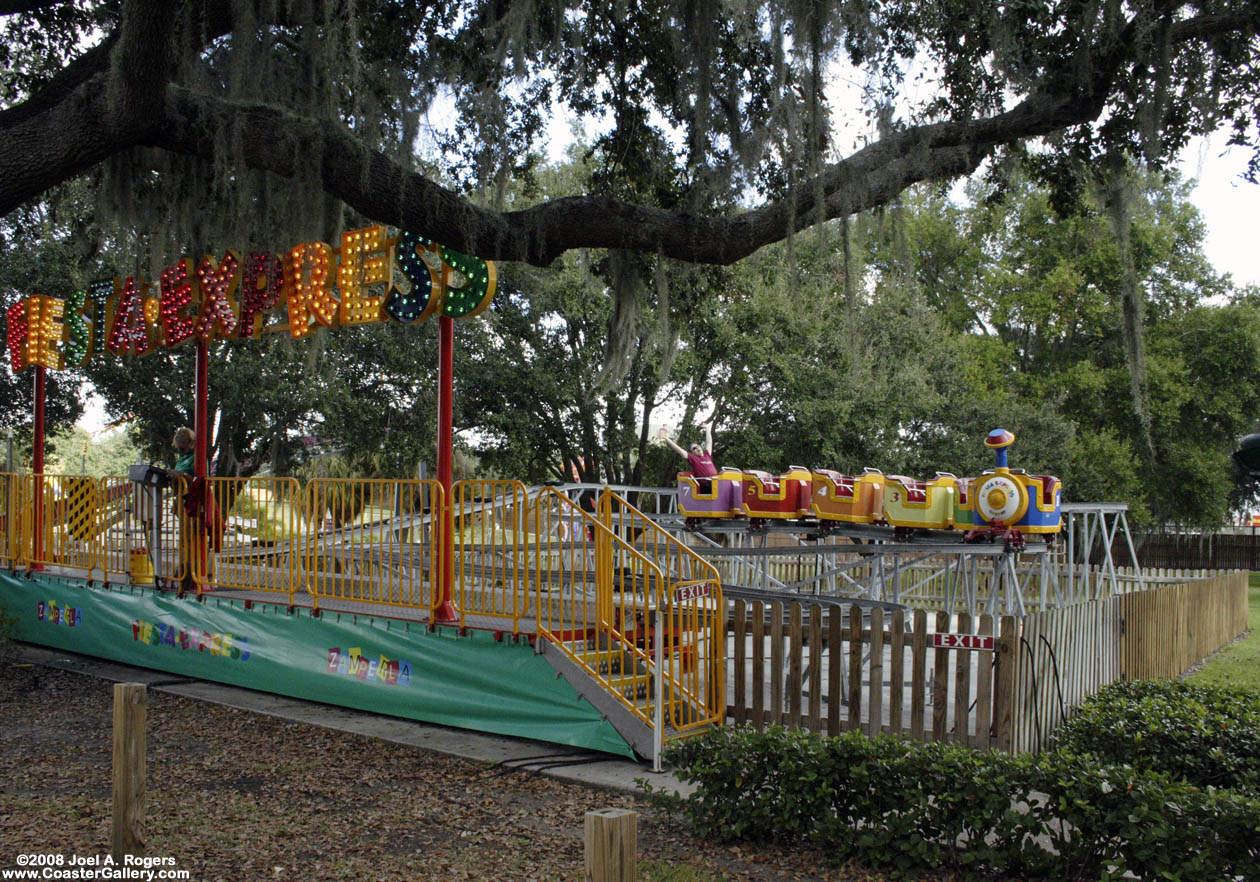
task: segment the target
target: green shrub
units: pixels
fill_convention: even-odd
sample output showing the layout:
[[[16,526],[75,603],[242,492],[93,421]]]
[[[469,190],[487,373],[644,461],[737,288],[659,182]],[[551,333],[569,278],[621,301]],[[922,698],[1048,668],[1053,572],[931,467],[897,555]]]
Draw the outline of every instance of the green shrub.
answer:
[[[698,836],[723,840],[810,842],[838,860],[853,858],[892,869],[898,877],[942,868],[960,870],[969,877],[987,873],[1067,880],[1121,879],[1127,872],[1140,879],[1224,880],[1236,878],[1260,879],[1260,801],[1241,793],[1201,788],[1160,773],[1059,750],[1035,757],[1013,757],[950,745],[913,743],[852,733],[830,739],[774,727],[762,733],[746,728],[720,730],[671,746],[666,756],[683,779],[698,785],[692,797],[679,801],[651,794],[683,814]]]
[[[1170,681],[1137,681],[1112,684],[1084,702],[1074,716],[1055,733],[1052,744],[1070,752],[1095,754],[1103,763],[1129,763],[1138,768],[1159,771],[1201,787],[1211,786],[1255,792],[1260,785],[1260,697],[1223,688]]]
[[[774,727],[764,733],[746,728],[720,728],[700,737],[673,743],[668,756],[670,763],[686,771],[686,778],[700,786],[696,794],[679,807],[699,835],[719,841],[797,841],[807,836],[830,802],[830,794],[820,776],[825,742],[807,733]]]
[[[1008,756],[981,753],[951,745],[937,744],[918,745],[886,737],[870,739],[860,733],[849,733],[837,739],[828,739],[832,761],[824,772],[835,795],[831,809],[817,818],[810,838],[822,849],[846,856],[855,856],[905,872],[931,867],[978,868],[994,863],[993,856],[1019,837],[1010,809],[1012,792],[1019,792],[1027,779],[1027,764]],[[988,841],[985,849],[974,849],[974,843]]]
[[[1036,758],[1026,832],[1047,841],[1054,853],[1026,846],[1022,855],[1024,872],[1065,879],[1121,879],[1128,873],[1139,879],[1221,880],[1260,878],[1260,801],[1236,792],[1202,789],[1156,772],[1142,771],[1127,765],[1101,763],[1093,756],[1054,751]]]

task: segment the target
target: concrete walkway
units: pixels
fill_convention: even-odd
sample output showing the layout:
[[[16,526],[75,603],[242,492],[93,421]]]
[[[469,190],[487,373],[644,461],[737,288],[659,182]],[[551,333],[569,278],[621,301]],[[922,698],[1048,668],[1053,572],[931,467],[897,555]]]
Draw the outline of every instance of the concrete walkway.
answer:
[[[18,644],[21,661],[118,682],[145,683],[150,689],[238,709],[429,750],[470,760],[540,773],[558,779],[603,789],[640,793],[637,779],[687,795],[695,788],[680,781],[672,773],[654,774],[648,763],[638,763],[606,754],[537,741],[505,737],[423,723],[307,701],[145,669],[33,645]]]

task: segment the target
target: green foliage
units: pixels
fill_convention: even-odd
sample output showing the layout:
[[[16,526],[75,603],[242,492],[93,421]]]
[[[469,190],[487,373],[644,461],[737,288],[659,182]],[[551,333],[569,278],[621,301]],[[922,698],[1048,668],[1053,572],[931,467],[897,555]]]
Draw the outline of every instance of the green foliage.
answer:
[[[50,436],[48,440],[49,449],[46,458],[46,471],[59,474],[84,474],[94,477],[118,476],[127,474],[127,467],[139,461],[140,453],[133,441],[129,430],[115,428],[94,439],[84,428],[77,425]]]
[[[1140,770],[1156,770],[1198,786],[1256,791],[1260,784],[1260,696],[1235,690],[1178,681],[1135,681],[1113,683],[1083,702],[1073,717],[1055,732],[1053,745],[1071,753],[1089,753],[1108,763],[1128,762]]]
[[[890,868],[897,877],[936,869],[1061,880],[1120,879],[1128,872],[1141,879],[1206,879],[1252,878],[1260,869],[1260,800],[1239,792],[1201,788],[1159,772],[1058,749],[1040,756],[1013,757],[950,745],[912,743],[852,733],[833,739],[773,727],[761,733],[750,728],[722,729],[671,745],[666,758],[697,791],[685,800],[653,792],[652,797],[687,820],[697,835],[727,841],[810,842],[839,861],[851,858]]]
[[[1064,501],[1127,501],[1135,524],[1179,522],[1207,529],[1227,519],[1235,478],[1229,456],[1236,440],[1260,418],[1260,309],[1243,297],[1230,301],[1230,286],[1202,256],[1203,224],[1179,180],[1135,173],[1129,231],[1134,272],[1142,292],[1140,331],[1141,365],[1136,367],[1126,344],[1124,263],[1100,187],[1083,187],[1070,211],[1062,211],[1047,188],[1003,171],[987,182],[972,182],[964,206],[926,188],[906,194],[904,206],[863,227],[866,260],[882,281],[896,280],[945,324],[967,332],[962,384],[936,377],[932,385],[946,394],[952,413],[928,427],[970,425],[970,432],[981,431],[977,402],[991,403],[990,413],[1019,436],[1012,464],[1040,471],[1040,452],[1024,445],[1047,432],[1048,470],[1064,479]],[[903,359],[923,361],[948,374],[958,361],[936,331],[901,349]],[[932,432],[913,424],[898,434],[920,444],[932,444]],[[1141,408],[1135,403],[1134,378],[1141,378]],[[917,389],[910,383],[904,401],[913,403]],[[949,471],[955,455],[937,458]]]
[[[14,130],[0,243],[0,294],[62,293],[109,274],[155,277],[172,260],[230,248],[276,250],[372,221],[408,225],[458,248],[501,257],[502,291],[490,315],[458,328],[456,424],[487,470],[506,476],[669,483],[678,460],[646,445],[648,424],[669,421],[687,436],[701,415],[717,414],[719,461],[776,470],[791,464],[929,474],[939,468],[968,474],[988,464],[978,441],[998,424],[1019,434],[1015,465],[1064,477],[1067,500],[1125,500],[1139,513],[1206,526],[1224,517],[1231,438],[1260,416],[1255,306],[1201,307],[1232,292],[1201,255],[1202,227],[1179,185],[1148,177],[1124,236],[1115,235],[1095,170],[1102,155],[1161,161],[1207,130],[1232,123],[1235,142],[1254,141],[1256,15],[1221,4],[888,3],[530,4],[419,4],[364,0],[355,4],[250,2],[203,5],[30,4],[0,21],[0,128]],[[433,331],[389,326],[214,346],[210,407],[218,474],[294,471],[304,435],[335,443],[377,475],[408,476],[433,452]],[[145,456],[167,461],[173,428],[190,422],[191,359],[189,348],[136,361],[97,359],[84,370],[116,416],[135,415]],[[594,133],[557,169],[540,162],[553,111]],[[1128,364],[1125,279],[1135,277],[1145,296],[1146,366]],[[838,65],[855,69],[869,126],[829,105],[825,83]],[[950,180],[990,158],[994,176],[964,204],[909,182]],[[0,421],[21,425],[29,414],[27,380],[0,374]],[[73,421],[77,376],[53,384],[52,421]],[[438,95],[450,101],[449,126],[421,135],[422,117]],[[938,75],[926,101],[907,100],[923,58]],[[855,135],[869,146],[836,164],[837,149]],[[292,155],[260,148],[293,138],[302,148]],[[1029,156],[1025,143],[1044,135],[1052,147]]]
[[[595,252],[564,257],[546,272],[517,267],[503,270],[499,292],[490,310],[462,333],[466,359],[459,367],[467,381],[460,386],[465,417],[480,426],[479,456],[490,471],[531,482],[574,479],[629,484],[671,482],[679,461],[671,454],[650,461],[645,424],[653,421],[653,412],[677,387],[672,381],[687,374],[673,363],[680,330],[670,322],[686,318],[692,305],[670,300],[670,290],[682,287],[695,299],[709,297],[715,289],[711,276],[722,275],[655,261]],[[540,180],[546,186],[585,169],[581,163],[559,170],[549,170]],[[644,465],[665,468],[645,473]],[[609,296],[610,284],[623,289]]]

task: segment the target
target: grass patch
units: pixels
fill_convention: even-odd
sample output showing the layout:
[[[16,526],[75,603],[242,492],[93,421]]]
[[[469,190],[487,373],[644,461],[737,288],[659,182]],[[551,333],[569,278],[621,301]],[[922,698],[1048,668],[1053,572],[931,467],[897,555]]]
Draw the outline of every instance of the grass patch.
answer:
[[[1260,694],[1260,573],[1252,573],[1249,582],[1249,631],[1244,638],[1213,656],[1203,667],[1188,679],[1198,684],[1224,686]]]

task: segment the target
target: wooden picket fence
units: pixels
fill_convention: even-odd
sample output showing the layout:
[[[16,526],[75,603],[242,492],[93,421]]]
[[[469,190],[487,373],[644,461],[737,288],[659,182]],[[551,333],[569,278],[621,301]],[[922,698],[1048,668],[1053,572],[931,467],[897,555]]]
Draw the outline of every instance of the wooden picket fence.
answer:
[[[949,741],[981,747],[1010,746],[1010,711],[998,697],[1011,694],[1010,684],[1001,680],[1014,675],[1013,667],[995,665],[995,656],[1014,658],[1017,620],[1004,616],[996,624],[992,617],[896,610],[858,605],[748,602],[736,599],[728,627],[734,679],[728,715],[737,723],[763,727],[771,723],[833,734],[859,729],[870,734],[884,732],[919,740]],[[987,642],[989,649],[951,649],[932,646],[935,634],[967,635],[973,643]]]
[[[1247,627],[1247,573],[1237,572],[1049,609],[1018,618],[901,610],[842,602],[734,601],[728,620],[728,718],[737,725],[767,726],[774,723],[833,735],[854,730],[1014,752],[1037,751],[1080,702],[1114,680],[1176,676],[1240,634]]]
[[[1244,532],[1234,533],[1197,534],[1158,533],[1139,538],[1136,549],[1138,558],[1145,567],[1155,566],[1171,568],[1203,568],[1215,570],[1243,569],[1248,570],[1260,570],[1260,537],[1254,527]],[[1131,565],[1132,561],[1126,543],[1120,537],[1114,543],[1111,551],[1115,564]],[[1091,562],[1101,563],[1104,553],[1101,549],[1094,549]]]
[[[1191,582],[1169,585],[1158,590],[1126,595],[1117,598],[1125,632],[1119,657],[1120,676],[1127,679],[1147,679],[1177,676],[1245,631],[1248,624],[1248,572],[1234,571]]]
[[[1120,597],[1110,597],[1031,614],[1020,621],[1017,670],[1013,681],[1011,750],[1018,753],[1040,751],[1052,733],[1081,701],[1122,677],[1119,660],[1124,631],[1121,620]],[[1160,589],[1142,594],[1159,593]]]

